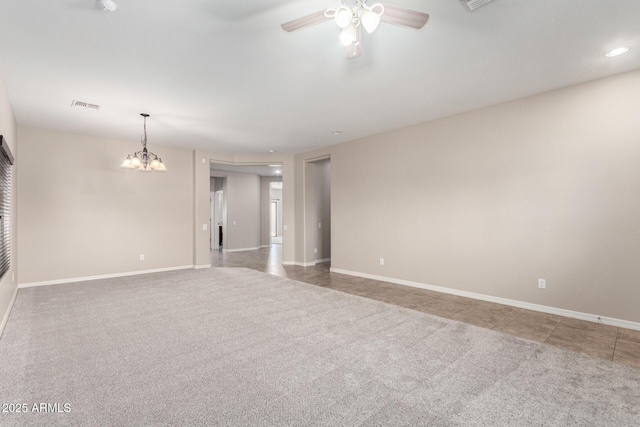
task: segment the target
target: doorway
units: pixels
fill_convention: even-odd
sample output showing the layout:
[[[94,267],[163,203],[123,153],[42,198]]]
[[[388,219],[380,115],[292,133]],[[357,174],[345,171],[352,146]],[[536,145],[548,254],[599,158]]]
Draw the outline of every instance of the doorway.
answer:
[[[283,219],[282,190],[282,182],[269,182],[269,198],[270,202],[269,213],[269,232],[270,244],[282,244]]]
[[[226,247],[227,235],[226,219],[227,215],[226,196],[226,178],[222,177],[210,177],[210,200],[211,204],[210,211],[210,249],[221,251]]]
[[[331,261],[331,178],[330,157],[323,158],[310,160],[305,163],[304,176],[304,219],[305,223],[304,244],[304,265],[308,266]]]

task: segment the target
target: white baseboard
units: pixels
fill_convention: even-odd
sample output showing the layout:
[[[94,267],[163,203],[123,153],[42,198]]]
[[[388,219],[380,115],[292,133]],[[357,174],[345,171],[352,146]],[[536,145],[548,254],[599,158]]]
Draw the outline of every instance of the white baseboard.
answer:
[[[330,257],[326,259],[316,260],[316,261],[305,263],[304,262],[284,261],[283,260],[282,265],[286,265],[290,266],[292,265],[304,267],[314,266],[321,263],[328,262],[330,261]]]
[[[259,248],[269,248],[272,246],[270,245],[263,245]]]
[[[248,251],[257,250],[261,248],[259,247],[251,247],[247,248],[229,249],[223,249],[223,253],[230,253],[237,252]]]
[[[82,277],[47,281],[26,283],[19,284],[18,288],[22,289],[23,288],[61,284],[86,281],[129,276],[153,273],[187,269],[194,268],[194,265],[185,265],[187,266],[182,266],[163,268],[138,271],[119,273]],[[196,266],[197,269],[200,266]]]
[[[315,262],[306,263],[291,261],[284,261],[283,260],[282,265],[287,266],[300,266],[304,267],[313,266],[315,265]]]
[[[405,280],[352,271],[331,267],[331,272],[382,281],[449,294],[506,305],[530,310],[572,318],[618,327],[640,331],[640,323],[614,318],[553,307],[498,297],[431,285]]]
[[[196,265],[192,268],[197,269],[202,269],[211,268],[212,266],[212,264],[207,264],[203,265]]]
[[[5,327],[7,323],[11,312],[18,293],[18,286],[16,286],[8,306],[5,314],[0,325],[0,339],[2,335]]]

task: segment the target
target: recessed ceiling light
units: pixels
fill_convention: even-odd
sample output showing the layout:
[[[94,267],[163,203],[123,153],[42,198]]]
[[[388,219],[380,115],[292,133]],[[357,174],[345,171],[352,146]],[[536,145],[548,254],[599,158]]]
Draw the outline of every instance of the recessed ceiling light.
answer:
[[[270,150],[269,148],[268,153],[275,153],[275,150],[271,149]]]
[[[627,47],[619,47],[614,49],[613,49],[605,54],[606,57],[615,57],[623,54],[627,52],[630,49]]]
[[[337,131],[333,131],[332,134],[335,135],[341,135],[342,133],[342,131],[341,131],[335,130]]]
[[[280,175],[281,174],[281,170],[276,170],[275,173],[276,175]]]

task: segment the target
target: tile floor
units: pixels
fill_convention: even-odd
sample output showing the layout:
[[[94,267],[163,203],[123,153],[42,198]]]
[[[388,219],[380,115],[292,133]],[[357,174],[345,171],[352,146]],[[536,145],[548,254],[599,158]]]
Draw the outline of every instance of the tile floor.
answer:
[[[312,267],[284,266],[281,263],[282,256],[281,245],[272,245],[272,247],[251,251],[231,253],[211,252],[212,267],[245,267],[288,278],[349,293],[472,324],[539,342],[640,368],[640,331],[636,331],[517,308],[508,306],[379,281],[329,272],[330,263],[320,264]]]

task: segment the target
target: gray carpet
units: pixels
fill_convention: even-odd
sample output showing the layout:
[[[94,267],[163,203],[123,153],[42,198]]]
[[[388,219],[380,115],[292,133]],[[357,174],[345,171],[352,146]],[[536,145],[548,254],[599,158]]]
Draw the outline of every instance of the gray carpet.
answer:
[[[433,426],[572,426],[640,426],[640,370],[414,311],[245,269],[211,269],[182,271],[20,290],[0,344],[0,403],[27,403],[28,413],[0,413],[1,425],[218,425]],[[50,403],[49,412],[33,412],[33,404]]]

